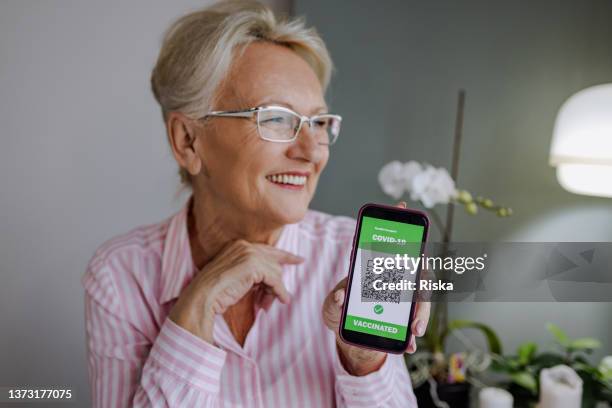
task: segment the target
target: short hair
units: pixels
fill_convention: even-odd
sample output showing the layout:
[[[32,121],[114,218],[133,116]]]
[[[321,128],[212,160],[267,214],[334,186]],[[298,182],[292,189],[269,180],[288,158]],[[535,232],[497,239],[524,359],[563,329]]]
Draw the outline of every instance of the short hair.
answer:
[[[172,24],[165,33],[159,55],[151,76],[151,85],[154,96],[161,108],[164,123],[169,112],[176,111],[181,112],[189,116],[196,115],[202,116],[213,107],[216,93],[229,71],[233,58],[239,56],[250,42],[257,41],[266,41],[288,47],[305,60],[314,71],[325,92],[329,82],[333,66],[329,53],[322,39],[314,28],[305,26],[303,18],[277,17],[270,8],[256,1],[231,0],[219,2],[200,10],[192,12],[181,17]],[[182,182],[187,185],[191,184],[188,172],[181,168],[179,172]]]

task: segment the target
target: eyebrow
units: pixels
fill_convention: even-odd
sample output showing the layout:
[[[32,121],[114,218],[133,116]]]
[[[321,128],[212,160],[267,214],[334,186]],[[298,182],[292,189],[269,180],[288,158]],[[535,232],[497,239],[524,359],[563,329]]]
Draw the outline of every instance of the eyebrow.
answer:
[[[276,100],[266,100],[256,105],[257,106],[264,106],[273,105],[282,106],[290,109],[298,113],[300,113],[289,103]],[[325,106],[320,106],[315,108],[311,111],[311,115],[315,115],[325,113],[327,113],[329,107]]]

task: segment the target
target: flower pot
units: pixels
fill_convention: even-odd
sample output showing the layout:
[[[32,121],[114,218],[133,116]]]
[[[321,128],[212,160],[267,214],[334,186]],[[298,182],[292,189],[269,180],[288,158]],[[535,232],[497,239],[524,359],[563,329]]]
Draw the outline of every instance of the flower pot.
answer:
[[[446,402],[451,408],[469,408],[470,400],[470,391],[471,387],[469,383],[456,383],[452,384],[441,384],[437,385],[437,393],[439,400]],[[414,390],[420,408],[437,408],[431,396],[430,384],[426,382]]]

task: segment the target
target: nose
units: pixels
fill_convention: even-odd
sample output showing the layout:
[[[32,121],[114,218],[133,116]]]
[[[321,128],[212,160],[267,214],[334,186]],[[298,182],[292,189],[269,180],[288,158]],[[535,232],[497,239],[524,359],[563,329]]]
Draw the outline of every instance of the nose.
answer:
[[[326,146],[320,144],[310,122],[305,120],[300,128],[295,141],[289,150],[290,158],[297,158],[309,161],[315,163],[322,159]]]

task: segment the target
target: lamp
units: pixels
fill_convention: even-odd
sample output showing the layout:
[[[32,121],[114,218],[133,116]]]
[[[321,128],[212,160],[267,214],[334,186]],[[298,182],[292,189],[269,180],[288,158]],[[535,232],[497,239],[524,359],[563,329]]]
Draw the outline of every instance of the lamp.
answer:
[[[596,196],[612,197],[612,84],[604,84],[591,87],[578,92],[569,98],[562,106],[559,111],[556,119],[550,153],[550,165],[556,167],[557,178],[561,186],[568,191],[573,193]]]

